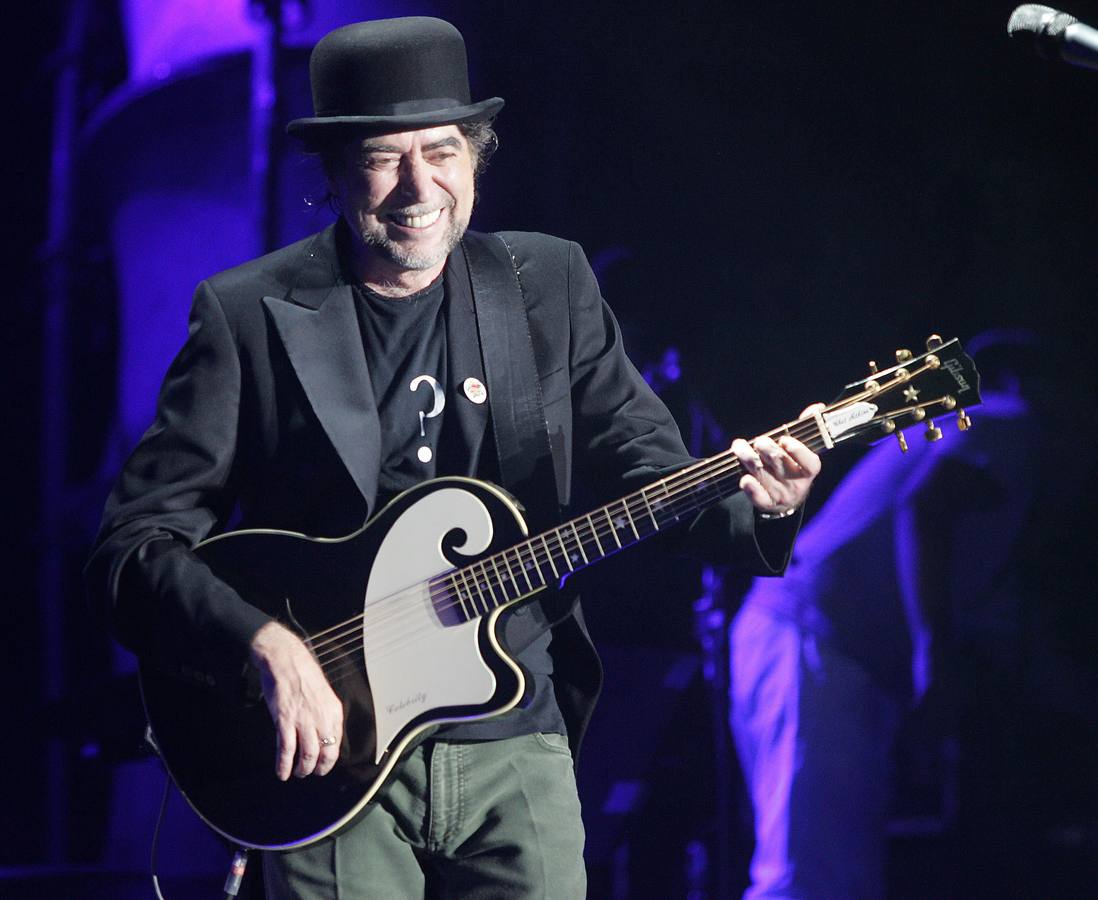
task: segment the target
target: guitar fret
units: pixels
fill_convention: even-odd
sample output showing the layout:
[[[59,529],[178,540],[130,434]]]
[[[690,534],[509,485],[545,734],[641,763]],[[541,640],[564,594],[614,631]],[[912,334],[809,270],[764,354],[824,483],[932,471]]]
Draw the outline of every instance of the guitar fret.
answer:
[[[476,588],[482,608],[482,614],[488,613],[492,607],[490,595],[486,595],[485,590],[486,585],[478,573],[476,563],[470,567],[470,576]]]
[[[603,507],[602,511],[606,517],[607,521],[610,526],[610,532],[614,539],[619,550],[623,546],[617,534],[617,529],[610,515],[608,507]]]
[[[504,565],[507,570],[509,578],[514,589],[516,598],[523,595],[519,583],[515,577],[514,573],[507,558],[507,549],[501,554]]]
[[[593,537],[601,557],[605,557],[606,553],[598,536],[597,529],[595,528],[593,520],[590,514],[587,514],[586,517],[590,531]]]
[[[543,534],[540,538],[545,550],[548,562],[554,574],[555,580],[560,581],[560,575],[555,564],[548,544]]]
[[[494,583],[495,586],[503,595],[505,603],[507,599],[506,590],[500,579],[498,567],[496,565],[494,555],[481,560],[482,564],[485,568],[490,584]],[[496,600],[496,607],[502,604]],[[491,570],[487,569],[490,564]]]
[[[454,592],[461,607],[462,613],[467,622],[471,618],[466,605],[466,601],[462,596],[461,590],[457,578],[460,574],[459,570],[450,575],[449,580],[451,587]]]
[[[488,576],[489,582],[503,599],[496,598],[496,607],[504,605],[510,600],[506,587],[506,584],[498,568],[496,561],[496,556],[491,556],[483,560]]]
[[[570,523],[570,525],[581,557],[582,557],[584,564],[589,565],[590,562],[585,551],[578,531],[574,522]]]
[[[492,587],[491,578],[484,564],[483,560],[474,565],[479,566],[483,579],[483,587],[487,587],[488,593],[491,599],[491,608],[494,609],[501,605]],[[487,605],[485,611],[489,611]]]
[[[537,558],[537,554],[533,540],[526,542],[527,551],[529,558],[529,563],[528,572],[530,567],[536,573],[542,587],[546,586],[548,582]]]
[[[471,573],[469,566],[459,571],[466,584],[466,592],[473,607],[474,616],[479,616],[481,612],[477,605],[477,596],[478,594],[483,605],[484,599],[475,582],[470,580]],[[474,595],[473,588],[477,589]],[[485,603],[485,612],[487,607]]]
[[[639,493],[645,505],[648,516],[651,520],[655,531],[658,531],[660,526],[656,519],[651,506],[648,500],[646,489],[642,489]]]
[[[530,579],[529,572],[531,567],[537,571],[536,563],[533,558],[532,552],[530,552],[529,541],[524,545],[519,545],[515,548],[519,563],[519,566],[532,593],[535,589]],[[522,556],[522,547],[526,545],[528,553],[530,553],[530,558],[529,562],[524,562]],[[545,579],[541,579],[543,584]],[[538,573],[540,579],[540,570]]]
[[[505,579],[498,565],[497,560],[498,554],[488,558],[496,574],[497,582],[504,596],[504,601],[508,602],[518,596],[518,591],[514,590],[515,597],[509,596]]]
[[[553,530],[561,549],[564,561],[568,566],[570,571],[574,571],[574,567],[568,551],[561,534],[561,530],[559,528]]]
[[[663,505],[669,507],[674,503],[672,499],[665,480],[662,484],[665,500]],[[678,521],[679,516],[672,510],[671,517],[672,515],[672,521]]]
[[[640,535],[637,530],[636,526],[628,508],[624,500],[620,501],[623,512],[624,512],[636,540],[640,541]]]

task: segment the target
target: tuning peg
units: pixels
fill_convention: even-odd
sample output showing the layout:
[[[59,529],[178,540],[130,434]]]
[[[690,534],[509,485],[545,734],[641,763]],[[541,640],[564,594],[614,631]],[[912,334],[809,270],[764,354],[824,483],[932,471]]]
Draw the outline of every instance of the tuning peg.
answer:
[[[960,431],[966,431],[970,429],[972,424],[971,420],[966,411],[962,408],[958,409],[956,422],[957,426]]]
[[[897,439],[902,453],[907,453],[909,448],[903,430],[897,430],[895,433]]]
[[[942,439],[943,435],[941,429],[935,425],[933,419],[928,419],[926,422],[926,430],[924,434],[925,439],[929,442],[935,442]]]
[[[898,349],[895,353],[897,363],[902,364],[910,361],[914,358],[912,352],[908,349]]]
[[[941,336],[937,334],[931,334],[926,341],[926,347],[928,351],[932,351],[942,346],[944,342]]]

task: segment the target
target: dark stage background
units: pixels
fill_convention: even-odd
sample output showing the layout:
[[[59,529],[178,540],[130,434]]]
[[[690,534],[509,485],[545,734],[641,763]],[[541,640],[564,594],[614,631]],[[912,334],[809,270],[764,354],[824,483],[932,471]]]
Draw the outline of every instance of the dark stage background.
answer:
[[[685,419],[700,401],[724,435],[758,433],[865,373],[865,364],[935,333],[966,338],[991,327],[1027,327],[1042,336],[1073,413],[1047,468],[1029,474],[1048,490],[1024,565],[1035,622],[1027,681],[1012,698],[1010,765],[986,775],[1002,782],[1003,801],[983,822],[895,830],[889,866],[893,896],[1080,896],[1094,884],[1098,854],[1098,614],[1089,569],[1095,487],[1095,294],[1098,277],[1098,73],[1045,61],[1005,36],[1011,3],[682,2],[663,4],[438,1],[434,3],[346,3],[346,19],[427,12],[450,18],[467,35],[476,97],[502,95],[508,102],[496,123],[502,145],[483,181],[474,227],[540,230],[579,240],[592,260],[639,363],[677,348],[683,372],[667,396]],[[181,342],[189,294],[197,278],[261,251],[248,173],[249,56],[232,47],[194,63],[159,69],[151,30],[138,60],[133,10],[156,4],[51,2],[26,9],[9,34],[8,240],[14,287],[5,305],[6,435],[8,640],[0,665],[7,700],[2,751],[1,896],[146,896],[128,874],[141,869],[161,781],[140,754],[140,713],[128,667],[85,610],[78,573],[116,466],[147,420],[166,349]],[[691,604],[702,592],[695,572],[673,574],[636,562],[664,602],[634,597],[631,565],[607,566],[604,592],[621,594],[587,615],[606,652],[611,684],[584,767],[594,896],[717,896],[721,822],[732,832],[723,861],[740,885],[751,842],[737,789],[722,806],[713,764],[720,747]],[[71,231],[50,243],[51,161],[58,83],[78,59],[72,156]],[[291,147],[275,147],[283,183],[268,219],[279,242],[325,225],[331,216],[300,201],[322,181]],[[178,874],[174,896],[190,896],[184,873],[221,871],[221,851],[184,822],[169,830],[165,868]],[[912,762],[898,798],[897,820],[934,808],[942,785]],[[286,52],[281,121],[308,111],[302,51]],[[828,458],[810,508],[816,509],[859,453],[849,450]],[[88,18],[79,54],[63,53],[66,31],[81,14]],[[1098,3],[1076,0],[1067,10],[1098,26]]]

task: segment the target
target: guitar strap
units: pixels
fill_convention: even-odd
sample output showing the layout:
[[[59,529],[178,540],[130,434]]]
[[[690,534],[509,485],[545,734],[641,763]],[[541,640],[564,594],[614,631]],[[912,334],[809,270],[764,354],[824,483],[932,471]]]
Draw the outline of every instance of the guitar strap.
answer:
[[[560,481],[564,474],[557,471],[548,424],[544,413],[540,382],[520,273],[510,248],[500,235],[468,232],[462,240],[470,276],[476,321],[502,485],[522,500],[530,527],[541,531],[560,522]]]

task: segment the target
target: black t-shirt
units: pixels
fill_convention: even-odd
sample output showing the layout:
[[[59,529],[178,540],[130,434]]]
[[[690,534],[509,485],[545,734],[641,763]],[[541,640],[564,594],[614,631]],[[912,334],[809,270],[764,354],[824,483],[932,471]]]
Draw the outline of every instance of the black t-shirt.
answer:
[[[361,286],[355,290],[368,367],[378,409],[381,431],[381,466],[379,476],[379,507],[398,493],[435,476],[437,451],[446,401],[447,366],[445,331],[442,305],[444,292],[441,276],[427,288],[410,296],[398,298],[383,297]]]
[[[358,284],[355,288],[356,304],[368,367],[378,409],[381,432],[381,463],[378,485],[378,509],[397,494],[429,478],[455,473],[437,469],[446,407],[454,396],[448,369],[443,280],[441,276],[424,290],[402,298],[383,297]],[[552,660],[548,652],[550,632],[535,635],[536,623],[523,610],[510,613],[502,631],[505,643],[523,648],[516,657],[533,677],[527,688],[526,706],[489,720],[443,726],[434,735],[451,740],[481,740],[511,737],[536,731],[565,733],[565,727],[551,684]]]

